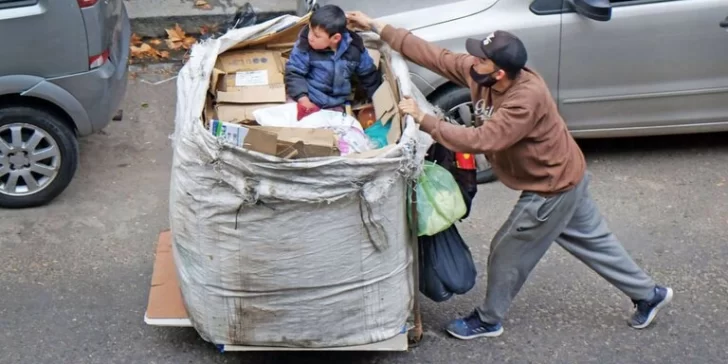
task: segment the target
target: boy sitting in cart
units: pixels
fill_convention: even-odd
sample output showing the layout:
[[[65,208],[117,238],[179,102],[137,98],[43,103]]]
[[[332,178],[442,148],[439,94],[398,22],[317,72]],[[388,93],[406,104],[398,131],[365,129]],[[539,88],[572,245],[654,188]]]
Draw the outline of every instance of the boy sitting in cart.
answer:
[[[286,64],[285,81],[288,97],[298,103],[298,119],[321,109],[328,109],[342,111],[352,91],[352,76],[356,75],[370,100],[382,81],[382,76],[368,52],[361,37],[357,34],[348,30],[346,14],[340,7],[333,5],[326,5],[313,12],[309,26],[302,30]]]

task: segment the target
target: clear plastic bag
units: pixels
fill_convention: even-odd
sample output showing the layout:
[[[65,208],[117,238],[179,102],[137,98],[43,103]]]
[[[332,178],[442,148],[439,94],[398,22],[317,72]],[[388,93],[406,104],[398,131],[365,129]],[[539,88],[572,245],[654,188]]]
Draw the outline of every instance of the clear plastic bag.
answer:
[[[432,236],[447,229],[464,216],[467,209],[459,186],[451,174],[444,168],[434,163],[426,161],[421,174],[416,184],[416,195],[417,201],[416,205],[418,217],[418,236]]]

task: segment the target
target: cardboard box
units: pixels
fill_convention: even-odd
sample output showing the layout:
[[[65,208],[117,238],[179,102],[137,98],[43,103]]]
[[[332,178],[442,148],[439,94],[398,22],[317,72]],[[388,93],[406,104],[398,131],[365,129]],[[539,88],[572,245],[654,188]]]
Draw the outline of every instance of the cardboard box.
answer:
[[[221,54],[218,59],[212,77],[212,87],[214,87],[218,102],[241,103],[252,103],[285,102],[286,98],[284,80],[284,65],[280,51],[270,50],[239,50]]]
[[[218,103],[215,108],[217,119],[226,122],[248,124],[255,123],[255,119],[253,112],[259,109],[264,108],[277,106],[280,104],[247,104],[225,103]]]
[[[375,111],[376,120],[381,120],[385,126],[394,116],[398,111],[398,105],[395,100],[392,88],[386,78],[380,86],[375,92],[372,99]]]
[[[276,156],[277,148],[277,135],[267,131],[239,125],[214,120],[210,122],[210,130],[213,136],[217,137],[230,144],[249,150]]]

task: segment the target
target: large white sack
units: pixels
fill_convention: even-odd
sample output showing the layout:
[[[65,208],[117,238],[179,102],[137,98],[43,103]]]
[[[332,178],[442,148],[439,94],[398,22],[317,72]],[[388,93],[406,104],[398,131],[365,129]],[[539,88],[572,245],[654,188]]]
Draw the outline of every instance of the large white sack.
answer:
[[[193,47],[189,61],[179,73],[170,197],[170,221],[173,238],[173,251],[184,301],[194,327],[205,340],[218,344],[312,347],[350,346],[385,340],[403,331],[414,300],[412,247],[406,217],[406,183],[421,171],[424,154],[432,140],[418,129],[408,116],[402,142],[376,158],[362,159],[339,157],[287,160],[245,150],[219,142],[203,128],[201,117],[210,77],[217,55],[241,41],[295,23],[298,17],[284,16],[259,25],[231,31],[218,39],[209,40]],[[406,64],[398,54],[392,54],[393,69],[400,78],[403,93],[419,99],[422,107],[433,110],[410,83]]]

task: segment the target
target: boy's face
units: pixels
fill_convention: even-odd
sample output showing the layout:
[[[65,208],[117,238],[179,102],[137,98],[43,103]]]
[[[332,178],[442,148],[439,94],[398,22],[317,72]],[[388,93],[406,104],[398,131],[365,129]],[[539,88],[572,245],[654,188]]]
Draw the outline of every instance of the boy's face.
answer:
[[[311,27],[308,36],[308,40],[310,47],[314,49],[314,50],[337,49],[342,37],[341,34],[337,33],[330,36],[323,28],[319,27]]]

